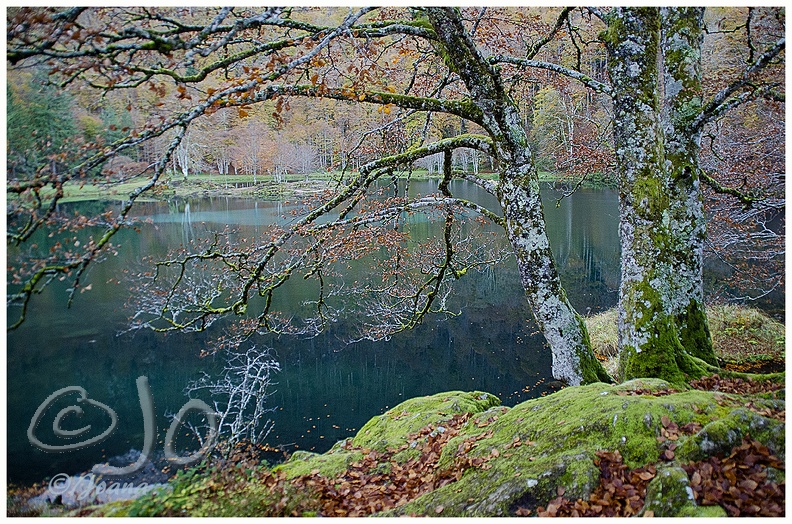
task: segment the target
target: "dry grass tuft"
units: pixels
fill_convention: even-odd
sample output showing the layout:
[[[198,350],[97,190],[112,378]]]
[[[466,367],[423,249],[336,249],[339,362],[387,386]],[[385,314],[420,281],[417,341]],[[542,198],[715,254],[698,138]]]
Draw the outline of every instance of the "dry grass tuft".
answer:
[[[717,305],[706,307],[715,353],[723,366],[734,371],[757,372],[783,370],[785,359],[785,326],[758,310],[740,305]],[[615,380],[619,380],[618,370],[617,312],[614,308],[585,319],[593,349],[607,371]]]

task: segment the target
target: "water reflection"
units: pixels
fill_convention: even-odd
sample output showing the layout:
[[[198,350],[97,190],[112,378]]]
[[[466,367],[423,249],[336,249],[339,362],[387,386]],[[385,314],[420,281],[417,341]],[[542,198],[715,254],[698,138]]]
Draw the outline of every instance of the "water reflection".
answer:
[[[226,364],[220,356],[197,358],[215,333],[165,336],[149,332],[126,333],[128,288],[118,283],[124,270],[134,266],[144,256],[162,257],[172,248],[232,225],[241,235],[255,237],[266,224],[292,223],[295,204],[217,197],[166,203],[143,203],[136,212],[151,223],[141,224],[141,234],[123,230],[115,240],[122,248],[118,256],[92,268],[85,284],[92,284],[92,292],[81,295],[70,310],[63,309],[65,287],[52,286],[32,303],[28,322],[8,336],[8,480],[32,482],[60,472],[76,473],[110,457],[141,446],[143,427],[135,389],[135,378],[147,375],[155,398],[160,447],[170,420],[166,415],[175,413],[186,401],[185,388],[207,373],[218,378]],[[550,357],[530,318],[514,263],[510,263],[468,274],[456,284],[455,301],[462,314],[450,318],[430,319],[413,331],[399,334],[387,342],[364,341],[350,346],[345,343],[355,333],[353,318],[333,325],[324,334],[308,340],[271,336],[263,337],[255,343],[271,349],[282,370],[274,375],[269,404],[278,408],[272,415],[275,425],[266,440],[272,446],[323,451],[337,441],[353,434],[366,420],[406,398],[449,390],[482,390],[496,394],[508,405],[542,394],[550,377]],[[615,305],[618,282],[617,196],[611,191],[582,190],[555,207],[556,196],[549,192],[545,206],[549,235],[570,300],[582,313]],[[120,426],[112,437],[100,445],[73,453],[47,454],[31,446],[24,433],[36,408],[53,390],[72,385],[82,386],[96,399],[116,409]],[[456,196],[494,207],[494,199],[467,182],[451,186]],[[412,182],[409,192],[424,195],[436,190],[436,182]],[[432,225],[417,219],[409,224],[413,235],[432,235]],[[299,305],[312,291],[293,287],[288,302]]]
[[[186,202],[184,206],[184,210],[182,216],[182,242],[186,245],[195,239],[195,234],[193,229],[192,218],[190,210],[190,202]]]

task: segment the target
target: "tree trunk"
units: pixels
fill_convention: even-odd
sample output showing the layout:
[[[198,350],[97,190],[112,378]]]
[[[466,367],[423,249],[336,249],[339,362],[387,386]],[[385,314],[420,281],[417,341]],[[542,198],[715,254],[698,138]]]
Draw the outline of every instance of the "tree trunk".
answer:
[[[483,126],[492,137],[500,171],[500,178],[497,193],[506,221],[507,234],[516,255],[522,282],[535,318],[550,347],[553,359],[552,372],[554,377],[570,385],[611,380],[593,354],[585,324],[568,301],[560,281],[548,240],[539,189],[538,174],[529,147],[518,109],[506,91],[497,72],[486,62],[465,30],[458,11],[453,8],[428,8],[426,13],[441,42],[440,54],[467,86],[473,102],[483,112]]]
[[[677,114],[680,99],[671,99],[666,107],[659,89],[676,89],[676,81],[670,77],[667,85],[660,79],[664,57],[661,53],[661,18],[658,8],[617,8],[612,12],[606,39],[609,55],[609,67],[614,94],[614,135],[620,187],[620,233],[622,252],[622,270],[619,303],[619,339],[622,379],[641,377],[658,377],[674,382],[683,382],[687,376],[700,374],[703,370],[691,360],[683,345],[681,335],[689,342],[696,338],[690,328],[703,328],[704,338],[708,338],[700,291],[701,281],[700,264],[696,266],[697,255],[689,253],[692,239],[703,238],[703,217],[695,201],[697,186],[688,169],[693,151],[687,150],[691,140],[684,139],[685,154],[678,148],[666,148],[662,113]],[[669,42],[678,40],[668,33]],[[682,180],[682,187],[675,185]]]
[[[584,321],[571,305],[561,284],[547,236],[536,168],[531,163],[507,168],[498,189],[498,195],[506,220],[508,238],[515,252],[522,283],[535,318],[550,347],[552,354],[552,373],[555,378],[571,385],[603,381],[610,383],[610,379],[593,353]]]
[[[699,160],[701,133],[691,125],[703,107],[702,90],[701,46],[703,39],[703,24],[704,8],[674,8],[661,8],[661,51],[663,59],[663,117],[666,157],[669,161],[671,216],[677,225],[677,233],[681,241],[673,246],[675,273],[672,279],[674,285],[670,304],[676,321],[680,342],[687,352],[713,365],[717,365],[704,307],[703,282],[703,254],[706,237],[706,223],[703,194],[700,187],[699,172]]]

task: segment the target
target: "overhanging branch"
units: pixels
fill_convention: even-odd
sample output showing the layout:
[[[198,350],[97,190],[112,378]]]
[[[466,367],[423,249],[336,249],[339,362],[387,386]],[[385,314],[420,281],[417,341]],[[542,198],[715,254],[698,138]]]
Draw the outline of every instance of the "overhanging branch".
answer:
[[[746,209],[751,208],[754,204],[760,200],[736,189],[724,186],[719,182],[702,170],[699,170],[699,178],[717,193],[733,196],[744,205]]]
[[[278,96],[297,96],[323,98],[345,101],[351,101],[382,105],[392,105],[407,109],[429,112],[438,112],[456,115],[481,125],[483,117],[480,109],[469,99],[457,100],[447,100],[428,97],[422,97],[407,95],[384,91],[358,90],[347,88],[336,88],[318,85],[302,85],[269,85],[234,102],[226,101],[217,103],[223,107],[251,104],[272,99]]]

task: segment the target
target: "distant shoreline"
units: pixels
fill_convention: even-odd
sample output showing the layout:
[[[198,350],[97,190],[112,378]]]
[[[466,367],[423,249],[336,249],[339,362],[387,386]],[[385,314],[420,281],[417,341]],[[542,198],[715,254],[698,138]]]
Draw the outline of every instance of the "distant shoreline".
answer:
[[[213,196],[227,196],[243,198],[256,198],[273,199],[292,196],[302,196],[320,192],[331,188],[333,184],[342,180],[342,172],[329,172],[331,173],[291,174],[283,176],[281,181],[275,181],[274,175],[232,175],[202,174],[190,175],[186,181],[177,174],[171,175],[162,182],[139,197],[137,201],[163,201],[174,197],[195,198]],[[120,182],[105,182],[89,183],[69,182],[64,185],[64,196],[59,200],[63,203],[86,201],[126,201],[130,193],[147,182],[149,178],[141,176]],[[588,188],[603,188],[614,187],[610,179],[602,176],[589,177],[585,179],[579,175],[561,174],[546,172],[539,172],[539,181],[564,183],[570,190],[578,185]],[[424,180],[441,179],[439,174],[430,174],[424,170],[416,170],[409,174],[405,172],[396,172],[396,177],[400,179]],[[497,180],[497,173],[479,173],[480,178],[488,180]],[[355,172],[343,173],[343,179],[349,179]],[[42,190],[42,197],[47,198],[47,193]]]

